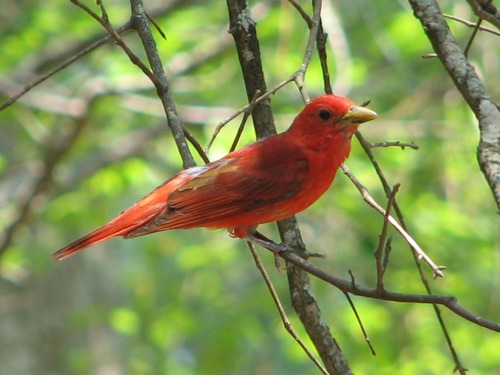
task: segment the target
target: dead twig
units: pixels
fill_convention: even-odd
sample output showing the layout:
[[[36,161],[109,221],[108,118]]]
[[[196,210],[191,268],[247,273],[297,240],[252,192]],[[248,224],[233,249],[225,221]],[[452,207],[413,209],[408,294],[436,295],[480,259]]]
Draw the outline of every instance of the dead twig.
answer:
[[[297,334],[294,329],[285,311],[277,293],[256,251],[254,245],[250,242],[246,242],[249,248],[256,265],[263,279],[274,302],[282,321],[283,325],[285,329],[299,345],[307,355],[323,374],[328,375],[329,373],[320,362],[307,347]]]

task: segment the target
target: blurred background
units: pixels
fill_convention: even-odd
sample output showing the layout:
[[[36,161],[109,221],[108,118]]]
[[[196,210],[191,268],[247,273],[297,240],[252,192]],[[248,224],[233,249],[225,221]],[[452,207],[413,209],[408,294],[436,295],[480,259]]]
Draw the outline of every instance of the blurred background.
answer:
[[[0,362],[4,374],[317,374],[317,370],[285,330],[244,242],[232,239],[223,231],[196,230],[166,232],[131,240],[114,239],[54,264],[49,254],[114,217],[183,167],[152,85],[117,46],[108,42],[65,68],[0,113]],[[328,52],[334,92],[360,103],[372,99],[371,108],[379,113],[380,118],[361,129],[368,142],[399,141],[416,143],[420,149],[378,148],[373,150],[390,184],[401,183],[398,199],[411,233],[437,264],[447,266],[445,278],[430,282],[436,294],[455,295],[463,306],[486,319],[500,321],[499,224],[495,203],[475,158],[478,136],[477,123],[437,59],[423,59],[432,49],[406,1],[324,1],[323,25],[329,36]],[[166,40],[154,32],[180,115],[189,129],[204,147],[218,124],[247,103],[233,40],[229,34],[226,4],[220,1],[152,1],[145,2],[148,12],[166,35]],[[313,285],[325,319],[354,371],[360,374],[451,374],[454,366],[431,306],[389,303],[353,297],[378,356],[372,356],[343,293],[314,278]],[[105,35],[102,27],[76,6],[64,0],[23,1],[0,2],[0,104],[45,73]],[[374,254],[383,219],[367,205],[349,180],[340,172],[330,191],[311,208],[297,216],[308,249],[328,255],[312,262],[346,280],[350,269],[358,282],[371,287],[376,280]],[[303,19],[287,1],[251,1],[250,5],[257,27],[268,88],[282,82],[300,67],[309,31]],[[460,359],[472,374],[500,374],[500,336],[444,311],[443,316]],[[498,36],[479,31],[468,57],[494,98],[500,97],[500,52]],[[396,234],[385,285],[390,290],[406,293],[424,293],[411,253]],[[386,197],[370,162],[355,139],[348,166],[383,206]],[[296,86],[288,85],[271,98],[279,132],[285,130],[303,105]],[[277,272],[270,252],[259,250],[297,332],[308,341],[289,303],[286,274]],[[212,161],[228,152],[240,119],[225,126],[208,153]],[[104,2],[114,28],[125,25],[131,14],[127,1]],[[312,97],[322,95],[323,82],[316,54],[306,75],[306,88]],[[441,0],[442,12],[476,22],[466,2]],[[472,29],[450,20],[454,35],[464,47]],[[143,49],[133,31],[122,35],[134,52],[144,59]],[[256,138],[248,125],[240,146]],[[263,232],[278,240],[275,225],[266,225]],[[298,2],[310,13],[310,1]],[[85,2],[98,13],[93,1]]]

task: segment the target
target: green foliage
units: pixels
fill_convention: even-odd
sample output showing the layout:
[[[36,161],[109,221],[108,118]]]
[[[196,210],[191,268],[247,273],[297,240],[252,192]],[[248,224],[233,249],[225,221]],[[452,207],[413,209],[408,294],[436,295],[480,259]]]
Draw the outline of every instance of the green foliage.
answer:
[[[316,369],[282,327],[279,316],[244,244],[219,231],[200,230],[167,232],[126,241],[116,238],[58,264],[50,263],[50,253],[110,219],[182,168],[153,87],[116,45],[108,43],[54,76],[0,115],[1,226],[5,229],[19,210],[18,202],[42,169],[48,147],[62,141],[83,120],[82,132],[32,203],[31,210],[0,263],[2,309],[0,345],[6,349],[0,359],[6,373],[83,374],[111,371],[134,374],[317,374]],[[329,48],[329,62],[336,91],[360,102],[370,99],[381,118],[361,129],[369,142],[391,141],[416,142],[420,150],[387,148],[373,150],[390,183],[402,183],[398,200],[412,234],[437,263],[447,265],[446,279],[431,282],[437,293],[455,295],[464,306],[487,319],[498,320],[498,219],[490,192],[476,163],[477,124],[437,61],[420,58],[432,50],[412,12],[395,1],[360,2],[340,1],[334,9],[341,34],[329,35],[348,48]],[[181,117],[204,147],[218,123],[246,103],[240,69],[228,28],[225,2],[205,1],[185,7],[182,2],[154,20],[166,34],[166,41],[154,33]],[[431,307],[353,299],[378,355],[372,357],[350,308],[341,292],[315,279],[315,292],[326,320],[356,374],[437,374],[453,372],[453,363]],[[65,52],[79,50],[102,31],[93,19],[68,2],[49,0],[42,3],[14,2],[0,5],[6,23],[0,24],[2,101],[7,100],[7,83],[22,86],[68,57]],[[376,279],[373,255],[384,220],[364,203],[353,186],[340,172],[332,188],[319,202],[298,217],[308,249],[328,253],[326,258],[312,261],[343,278],[352,270],[358,282],[372,286]],[[289,77],[300,66],[308,33],[304,21],[288,2],[253,2],[266,76],[270,88]],[[445,312],[444,316],[457,352],[471,373],[494,374],[500,366],[499,336]],[[423,293],[409,248],[392,230],[393,248],[386,283],[387,289],[410,293]],[[372,166],[355,140],[348,166],[380,203],[386,199]],[[302,105],[297,91],[291,85],[271,98],[279,130],[285,129]],[[275,270],[271,254],[260,252],[296,330],[308,342],[289,304],[286,275]],[[499,59],[486,62],[493,40],[480,34],[472,53],[477,69],[494,81]],[[227,152],[240,119],[224,127],[209,154],[212,159]],[[315,56],[305,79],[310,95],[320,95],[323,86],[319,63]],[[128,20],[129,4],[116,1],[106,7],[115,28]],[[130,31],[123,39],[143,59],[140,43]],[[254,137],[249,123],[240,145],[250,142]],[[263,229],[277,240],[274,225]],[[469,35],[465,28],[455,25],[458,35]],[[487,82],[497,96],[500,85]],[[453,1],[442,4],[453,13]],[[309,11],[310,2],[300,2]]]

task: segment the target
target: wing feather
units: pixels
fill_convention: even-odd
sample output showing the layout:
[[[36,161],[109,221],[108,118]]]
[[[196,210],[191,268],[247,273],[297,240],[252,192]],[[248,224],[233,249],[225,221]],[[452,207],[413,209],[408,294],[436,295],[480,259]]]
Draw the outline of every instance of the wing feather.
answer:
[[[255,225],[276,220],[283,217],[281,210],[281,204],[295,198],[302,190],[307,180],[309,165],[307,158],[297,149],[290,150],[288,146],[261,153],[258,158],[243,157],[246,155],[235,155],[230,158],[224,158],[207,165],[204,172],[198,174],[181,186],[171,192],[167,200],[167,209],[148,223],[129,233],[126,237],[133,237],[164,230],[199,227],[231,227],[241,225]]]

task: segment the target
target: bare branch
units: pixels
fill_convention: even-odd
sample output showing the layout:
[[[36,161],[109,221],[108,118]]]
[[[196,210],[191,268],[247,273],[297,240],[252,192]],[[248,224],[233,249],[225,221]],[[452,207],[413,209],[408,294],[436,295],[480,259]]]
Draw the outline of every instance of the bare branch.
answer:
[[[408,142],[392,141],[386,141],[382,142],[369,143],[370,148],[375,148],[379,147],[383,148],[390,147],[399,147],[403,150],[408,147],[409,148],[413,148],[411,149],[418,150],[419,146],[413,142],[407,143]]]
[[[403,237],[417,255],[419,259],[423,259],[429,266],[432,270],[435,277],[444,277],[442,270],[446,267],[442,266],[437,266],[433,261],[423,250],[418,244],[398,222],[390,215],[386,218],[391,224]],[[385,209],[376,202],[369,192],[350,171],[346,165],[342,165],[342,169],[344,172],[355,185],[365,201],[373,208],[385,217],[386,213]]]
[[[409,303],[436,304],[444,306],[457,315],[473,323],[493,331],[500,332],[500,324],[488,320],[474,314],[458,304],[455,297],[442,295],[423,295],[398,293],[385,290],[381,293],[377,292],[377,288],[366,288],[355,283],[354,278],[350,281],[344,280],[333,275],[313,265],[291,251],[282,251],[277,254],[290,263],[347,293],[380,300]]]
[[[383,225],[381,233],[379,237],[379,243],[376,250],[374,255],[376,260],[377,282],[377,290],[381,291],[384,289],[383,278],[386,270],[386,266],[388,262],[388,253],[386,250],[384,260],[382,256],[384,249],[387,249],[387,242],[389,241],[387,238],[387,233],[389,224],[389,220],[390,212],[392,208],[396,195],[400,185],[396,184],[393,188],[391,194],[389,198],[385,212]]]
[[[360,132],[356,132],[356,136],[375,169],[377,174],[388,197],[390,200],[391,190],[383,172],[380,167],[373,154],[369,143],[364,138]],[[443,320],[439,306],[433,305],[434,310],[444,336],[456,365],[457,369],[463,368],[460,362],[452,343],[450,336]],[[413,251],[414,260],[422,282],[428,294],[432,294],[432,289],[422,267],[418,253]],[[403,230],[407,231],[403,215],[395,199],[392,205]],[[390,247],[388,247],[386,251],[390,251]]]
[[[158,53],[155,41],[151,33],[147,17],[142,0],[131,0],[132,22],[142,42],[148,59],[155,77],[155,86],[164,108],[168,124],[173,134],[173,137],[183,161],[184,168],[190,167],[195,165],[195,163],[184,136],[183,124],[177,112],[172,93],[163,68],[162,62]]]
[[[1,81],[2,91],[11,96],[8,100],[0,105],[0,111],[4,110],[19,100],[23,96],[34,88],[41,84],[81,58],[113,39],[111,35],[107,32],[106,34],[101,34],[89,38],[72,49],[66,50],[60,55],[51,52],[46,59],[41,61],[37,59],[37,66],[33,67],[33,71],[43,70],[45,66],[51,66],[55,64],[55,68],[49,70],[24,86],[21,90],[16,87],[10,88],[8,81],[4,78],[5,83]],[[149,19],[163,15],[177,5],[182,4],[182,0],[177,0],[154,11],[148,17]],[[132,29],[132,24],[130,21],[115,29],[116,33],[120,35],[124,34]],[[196,61],[189,66],[191,67],[196,65]]]
[[[321,69],[323,77],[324,91],[327,94],[333,94],[333,90],[331,84],[330,75],[328,65],[328,61],[326,49],[327,39],[328,35],[324,32],[322,23],[320,19],[316,42],[319,59],[321,65]]]
[[[288,278],[292,303],[328,371],[337,374],[351,374],[347,360],[332,336],[328,326],[322,318],[320,310],[311,291],[309,275],[297,267],[288,267]],[[251,101],[256,91],[266,92],[266,88],[260,56],[260,49],[254,23],[244,0],[227,0],[230,19],[230,31],[234,38],[245,82],[248,100]],[[258,100],[253,112],[254,125],[259,138],[276,132],[268,99],[264,99],[263,104]],[[300,254],[305,256],[305,250],[295,218],[290,218],[277,223],[282,240],[290,245]],[[294,80],[297,82],[305,101],[307,101],[307,96],[300,82],[307,67],[316,37],[311,30],[307,49],[301,69],[289,79],[277,86],[281,87]],[[315,23],[319,20],[318,0],[315,0]],[[298,75],[302,74],[301,78],[297,79]]]
[[[118,34],[112,27],[108,21],[98,16],[97,14],[84,4],[77,0],[69,0],[74,4],[79,7],[87,13],[104,27],[109,33],[116,43],[116,44],[120,46],[127,55],[132,63],[139,67],[148,78],[152,81],[155,86],[159,86],[159,83],[155,76],[144,64],[128,47],[121,38]],[[101,3],[101,10],[104,9]]]
[[[491,0],[467,0],[470,6],[473,11],[478,17],[487,21],[494,25],[500,29],[500,8],[495,7]]]
[[[321,8],[322,3],[321,0],[313,0],[313,12],[314,12],[311,23],[307,23],[311,25],[308,39],[300,69],[295,73],[295,82],[300,92],[303,99],[306,103],[310,100],[309,96],[306,91],[304,84],[304,78],[311,60],[314,48],[316,44],[320,22]]]
[[[155,42],[149,27],[148,18],[145,13],[141,0],[131,0],[132,18],[132,24],[138,33],[144,46],[147,56],[152,68],[152,71],[137,57],[123,41],[106,19],[100,17],[88,7],[77,0],[71,0],[71,2],[80,7],[97,21],[108,31],[115,41],[123,50],[127,55],[132,63],[138,66],[154,85],[161,100],[167,117],[169,127],[171,128],[177,147],[182,158],[184,167],[194,166],[195,163],[184,136],[183,125],[177,113],[171,92],[164,72],[162,63],[157,51]],[[100,6],[102,13],[106,14],[103,6],[101,2]]]
[[[269,98],[285,86],[290,83],[294,81],[296,75],[293,75],[277,85],[271,90],[261,95],[257,98],[251,100],[249,104],[240,109],[236,111],[227,118],[219,123],[213,133],[210,139],[206,148],[207,152],[209,148],[210,148],[221,129],[231,121],[241,114],[246,113],[258,103]]]
[[[497,209],[500,210],[500,109],[487,92],[482,82],[468,62],[463,52],[453,36],[439,7],[435,0],[409,0],[415,15],[420,21],[437,55],[459,91],[475,115],[479,123],[480,139],[477,151],[477,155],[480,167],[492,191],[497,205]],[[472,0],[468,3],[478,3]]]
[[[348,293],[344,291],[344,294],[354,314],[362,332],[366,342],[371,351],[372,355],[376,356],[376,352],[373,346],[365,328],[363,324],[360,316],[356,308],[352,299]]]
[[[45,81],[61,71],[76,61],[89,53],[93,51],[110,40],[111,36],[107,35],[109,36],[103,37],[87,46],[76,53],[54,68],[42,75],[23,87],[23,89],[19,91],[15,94],[11,96],[8,100],[0,105],[0,112],[13,104],[20,98],[35,87],[39,85]],[[115,31],[120,34],[130,30],[132,24],[127,23]]]
[[[257,102],[256,100],[257,100],[260,94],[260,90],[257,90],[254,95],[254,96],[249,104],[247,111],[245,111],[243,118],[239,126],[232,144],[230,148],[229,152],[231,152],[235,150],[240,139],[246,123],[254,108]]]
[[[289,3],[292,4],[306,22],[310,30],[314,25],[314,22],[304,9],[294,0],[288,0]]]
[[[227,4],[230,22],[229,31],[234,39],[246,89],[247,100],[250,103],[258,90],[264,94],[267,90],[260,54],[260,47],[256,32],[255,22],[251,16],[250,11],[247,7],[246,1],[240,0],[227,0]],[[259,138],[276,133],[269,97],[256,102],[252,117],[256,133]]]
[[[450,19],[454,20],[472,28],[476,28],[476,26],[479,30],[487,32],[495,35],[500,36],[500,32],[496,30],[486,27],[479,25],[479,27],[477,26],[477,22],[472,22],[452,15],[444,14],[443,15],[444,17]]]
[[[282,320],[283,325],[286,330],[300,346],[311,360],[319,369],[323,374],[328,375],[328,372],[322,365],[319,361],[307,347],[300,338],[295,331],[284,309],[277,293],[255,249],[255,246],[250,242],[246,242],[249,248],[257,268],[261,274],[274,302]]]

